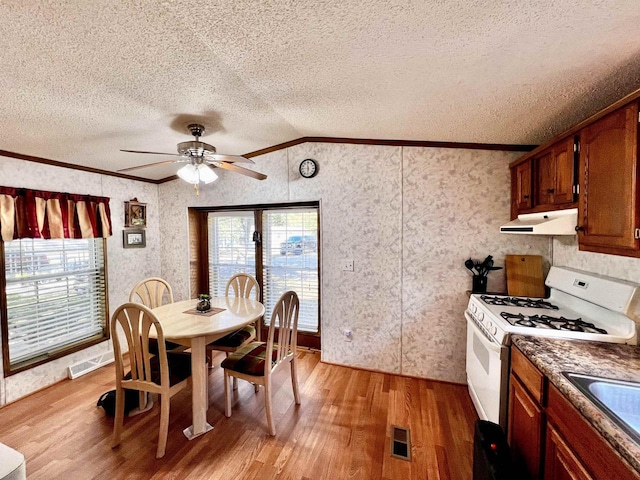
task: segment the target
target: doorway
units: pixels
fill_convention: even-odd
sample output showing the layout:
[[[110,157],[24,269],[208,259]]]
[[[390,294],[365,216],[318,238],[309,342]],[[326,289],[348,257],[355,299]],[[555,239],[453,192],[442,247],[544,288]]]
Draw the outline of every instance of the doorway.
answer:
[[[292,290],[296,292],[300,300],[298,327],[298,345],[320,350],[320,270],[319,205],[315,202],[302,204],[270,205],[224,208],[200,209],[200,223],[205,222],[206,228],[200,228],[201,258],[206,258],[206,271],[201,272],[201,281],[197,291],[208,291],[215,296],[223,296],[229,278],[237,273],[249,273],[257,279],[261,290],[260,300],[265,306],[265,315],[261,324],[261,338],[266,338],[273,308],[284,291]]]

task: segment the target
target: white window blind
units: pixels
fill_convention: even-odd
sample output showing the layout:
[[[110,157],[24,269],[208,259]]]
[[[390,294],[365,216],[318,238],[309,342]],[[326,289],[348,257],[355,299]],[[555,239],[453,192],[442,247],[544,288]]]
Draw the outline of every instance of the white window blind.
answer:
[[[289,290],[296,291],[300,301],[298,330],[308,332],[318,332],[319,286],[318,263],[318,210],[313,208],[307,209],[268,210],[263,212],[263,272],[265,315],[265,325],[269,324],[273,308],[282,294]]]
[[[23,239],[4,243],[8,338],[9,356],[11,365],[38,358],[90,339],[104,337],[106,330],[106,287],[103,239]]]
[[[228,280],[236,273],[247,273],[255,276],[255,244],[253,240],[253,234],[255,230],[254,211],[246,212],[214,212],[208,214],[209,260],[209,275],[210,295],[215,296],[224,296]]]

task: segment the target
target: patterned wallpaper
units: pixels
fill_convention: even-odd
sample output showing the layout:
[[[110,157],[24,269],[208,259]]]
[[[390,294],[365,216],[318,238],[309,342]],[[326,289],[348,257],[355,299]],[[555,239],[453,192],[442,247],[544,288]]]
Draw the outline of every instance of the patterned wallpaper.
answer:
[[[506,254],[542,254],[549,263],[551,238],[499,234],[498,227],[509,218],[509,174],[507,166],[519,153],[474,150],[307,143],[258,157],[254,168],[270,177],[262,182],[221,170],[218,182],[202,187],[200,197],[182,181],[172,181],[161,186],[6,158],[0,159],[0,185],[95,194],[110,197],[114,235],[108,241],[109,306],[111,310],[128,299],[129,290],[141,278],[160,274],[171,282],[177,300],[189,297],[187,207],[192,206],[218,206],[320,200],[321,206],[322,264],[322,359],[327,362],[454,382],[464,382],[465,334],[464,310],[471,279],[462,262],[469,257],[481,259],[490,253],[501,266]],[[576,237],[553,238],[553,263],[640,282],[640,260],[578,251]],[[112,348],[107,342],[0,381],[0,406],[67,377],[67,366]],[[122,249],[123,202],[133,197],[148,204],[147,249]],[[302,179],[297,172],[300,160],[314,157],[320,164],[320,173],[312,179]],[[505,281],[503,271],[491,272],[489,290],[504,291]],[[354,272],[342,272],[339,265],[343,259],[354,259]],[[345,342],[341,333],[346,327],[353,331],[353,342]]]
[[[112,220],[113,235],[107,241],[109,298],[109,307],[111,312],[119,305],[127,301],[130,290],[139,280],[147,276],[158,275],[160,271],[160,256],[158,190],[156,185],[70,169],[0,157],[0,185],[8,186],[97,195],[109,197]],[[9,377],[0,379],[0,405],[9,402],[59,381],[67,377],[67,367],[100,353],[111,351],[111,342],[104,342],[92,347]],[[124,201],[137,197],[139,201],[147,203],[147,247],[143,249],[122,249],[122,233],[124,221]]]
[[[322,278],[322,359],[327,362],[455,382],[464,382],[465,342],[466,327],[463,314],[472,280],[462,264],[467,257],[480,258],[493,254],[497,265],[503,265],[505,254],[542,254],[548,263],[550,238],[499,234],[499,226],[509,219],[509,174],[507,165],[520,154],[494,151],[307,143],[257,158],[255,169],[270,176],[262,182],[221,171],[219,181],[202,188],[198,198],[189,186],[178,180],[160,185],[162,244],[162,274],[174,287],[177,298],[189,298],[187,255],[188,239],[186,212],[188,206],[207,205],[214,206],[319,200],[321,204]],[[320,164],[319,174],[310,180],[298,175],[298,164],[305,158],[315,158]],[[503,271],[491,272],[489,286],[490,290],[504,290],[505,281]],[[340,269],[342,259],[354,259],[354,272],[345,272]],[[353,331],[353,342],[345,342],[341,331],[347,327]]]
[[[510,181],[508,163],[518,157],[518,153],[457,149],[421,148],[403,148],[403,274],[401,279],[403,287],[402,348],[402,374],[456,382],[466,382],[465,363],[466,326],[463,314],[468,301],[465,291],[471,289],[471,276],[462,264],[466,258],[482,259],[491,254],[498,266],[504,266],[505,254],[542,254],[548,262],[550,241],[549,237],[501,234],[498,227],[510,219]],[[504,270],[489,273],[488,291],[506,291]]]
[[[553,244],[553,264],[557,266],[564,266],[592,272],[612,277],[640,283],[640,258],[635,258],[602,254],[598,253],[579,251],[578,246],[577,236],[572,236],[568,237],[555,237]]]

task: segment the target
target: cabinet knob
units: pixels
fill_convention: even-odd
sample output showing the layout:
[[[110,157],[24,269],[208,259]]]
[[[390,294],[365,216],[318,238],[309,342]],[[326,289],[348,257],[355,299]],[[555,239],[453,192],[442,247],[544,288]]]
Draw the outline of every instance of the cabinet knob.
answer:
[[[552,194],[554,193],[554,189],[547,189],[547,193]]]
[[[585,230],[584,226],[576,226],[575,229],[576,232],[584,231]]]
[[[529,197],[529,195],[524,195],[523,197],[524,199],[528,199]]]

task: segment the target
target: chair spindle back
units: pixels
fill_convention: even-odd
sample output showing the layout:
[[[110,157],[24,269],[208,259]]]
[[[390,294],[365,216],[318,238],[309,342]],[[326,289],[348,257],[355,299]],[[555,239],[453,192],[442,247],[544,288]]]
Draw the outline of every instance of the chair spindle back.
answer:
[[[133,287],[128,301],[133,302],[137,301],[152,309],[165,304],[174,302],[171,286],[164,279],[157,277],[152,277],[143,280]]]
[[[165,342],[162,328],[154,313],[146,306],[136,303],[127,303],[120,306],[113,314],[111,324],[111,336],[113,344],[116,368],[116,382],[121,383],[124,379],[124,362],[123,353],[117,329],[120,326],[128,345],[132,383],[153,384],[152,374],[150,362],[149,341],[151,330],[154,329],[158,342],[161,383],[165,386],[169,384],[169,375]]]
[[[272,351],[275,341],[275,329],[278,329],[277,353],[273,367],[289,356],[295,355],[297,343],[297,332],[299,308],[299,300],[297,294],[293,291],[287,291],[279,299],[274,308],[269,327],[269,331],[267,345],[267,352]],[[265,364],[265,372],[272,369],[272,365],[267,361]]]
[[[232,276],[227,283],[225,295],[229,297],[230,290],[232,290],[235,297],[251,298],[253,293],[255,301],[259,301],[260,293],[260,288],[255,278],[249,274],[243,273],[239,273]]]

